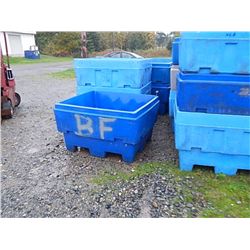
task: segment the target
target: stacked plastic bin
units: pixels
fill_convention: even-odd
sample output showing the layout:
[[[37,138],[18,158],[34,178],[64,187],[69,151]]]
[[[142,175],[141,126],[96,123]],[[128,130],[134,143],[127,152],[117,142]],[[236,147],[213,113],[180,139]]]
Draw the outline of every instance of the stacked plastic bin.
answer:
[[[182,32],[179,47],[179,62],[180,72],[177,77],[177,87],[175,109],[175,143],[179,153],[179,162],[181,170],[191,171],[194,165],[209,166],[214,167],[215,173],[222,173],[230,175],[235,175],[238,169],[250,170],[250,55],[250,32]]]
[[[137,59],[115,58],[89,58],[85,59],[75,59],[74,62],[77,83],[77,87],[76,91],[78,95],[92,90],[103,91],[107,91],[133,93],[150,94],[151,90],[151,66],[150,62],[146,59]]]
[[[91,155],[98,157],[105,157],[107,153],[113,153],[121,155],[123,160],[129,163],[134,161],[136,154],[144,149],[146,142],[151,139],[153,127],[156,121],[159,107],[159,97],[151,95],[151,63],[146,59],[104,58],[90,58],[88,59],[75,59],[74,61],[77,83],[76,96],[63,101],[56,104],[54,110],[58,131],[63,133],[66,148],[71,151],[75,151],[80,148],[88,149]]]
[[[176,37],[172,44],[172,57],[173,63],[170,70],[170,86],[169,105],[169,115],[171,119],[172,128],[174,129],[174,111],[176,95],[177,76],[179,72],[179,47],[180,37]]]
[[[159,96],[160,102],[159,114],[162,115],[168,113],[169,103],[170,83],[170,70],[172,63],[172,58],[152,58],[148,60],[150,61],[152,66],[151,81],[152,87],[151,94]]]

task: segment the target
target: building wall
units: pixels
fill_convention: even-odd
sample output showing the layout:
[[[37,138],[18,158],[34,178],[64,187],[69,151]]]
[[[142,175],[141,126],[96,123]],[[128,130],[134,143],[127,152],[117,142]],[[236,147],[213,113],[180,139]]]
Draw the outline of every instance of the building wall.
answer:
[[[23,48],[23,50],[29,50],[30,48],[30,46],[35,45],[36,45],[35,42],[35,38],[34,34],[22,34],[21,37]]]
[[[0,42],[3,55],[6,55],[6,52],[5,45],[3,32],[0,32]],[[9,47],[8,35],[7,37],[6,35],[7,41],[8,49]]]
[[[12,56],[17,56],[24,57],[24,50],[29,50],[30,48],[30,46],[35,45],[35,35],[34,37],[35,32],[33,33],[29,33],[11,32],[6,32],[7,43],[9,55]],[[3,32],[0,32],[0,41],[3,53],[3,55],[6,55],[5,45],[4,41],[4,37]],[[19,36],[20,37],[20,44],[14,48],[13,49],[14,44],[17,44],[17,42],[19,39],[17,36]],[[12,37],[12,38],[10,37],[11,35]]]

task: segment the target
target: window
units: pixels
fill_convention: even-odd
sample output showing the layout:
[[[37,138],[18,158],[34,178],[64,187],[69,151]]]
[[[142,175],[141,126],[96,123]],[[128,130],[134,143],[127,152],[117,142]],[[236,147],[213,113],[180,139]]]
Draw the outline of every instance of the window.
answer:
[[[120,54],[122,53],[118,52],[117,53],[113,53],[108,57],[116,58],[120,58],[122,56]]]
[[[133,56],[131,54],[123,52],[122,55],[123,58],[133,58]]]

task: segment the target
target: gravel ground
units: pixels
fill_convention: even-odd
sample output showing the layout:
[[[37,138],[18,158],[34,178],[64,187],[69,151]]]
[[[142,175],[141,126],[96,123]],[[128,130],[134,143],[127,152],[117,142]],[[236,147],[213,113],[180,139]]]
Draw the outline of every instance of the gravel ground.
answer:
[[[148,143],[143,152],[138,154],[133,164],[126,164],[122,162],[120,156],[110,155],[104,159],[92,157],[85,149],[74,153],[65,150],[62,134],[57,132],[53,112],[53,107],[56,102],[65,99],[74,95],[75,80],[61,80],[49,77],[48,73],[71,68],[71,63],[59,63],[24,65],[17,65],[13,68],[16,76],[17,90],[22,98],[22,104],[17,108],[13,119],[2,121],[2,158],[1,181],[1,217],[8,217],[196,217],[201,209],[207,206],[201,195],[197,190],[197,186],[188,178],[175,179],[172,175],[162,175],[158,173],[148,174],[129,181],[116,181],[112,183],[99,185],[93,184],[92,179],[104,171],[129,171],[139,164],[149,162],[161,162],[168,161],[177,165],[177,157],[168,117],[164,116],[159,118],[154,128],[152,141]],[[193,199],[191,203],[184,200],[186,188],[192,190]]]

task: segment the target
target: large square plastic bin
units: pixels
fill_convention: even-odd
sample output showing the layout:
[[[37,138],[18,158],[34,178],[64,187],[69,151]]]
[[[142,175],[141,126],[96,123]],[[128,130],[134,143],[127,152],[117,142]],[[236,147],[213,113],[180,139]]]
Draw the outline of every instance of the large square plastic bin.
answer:
[[[80,86],[108,87],[117,88],[140,88],[148,84],[151,80],[151,65],[147,59],[137,59],[115,58],[89,58],[85,59],[74,59],[74,65],[76,76],[77,85]]]
[[[176,37],[173,42],[172,45],[172,60],[174,65],[178,65],[179,63],[179,47],[180,37]]]
[[[157,83],[152,83],[152,88],[151,93],[152,95],[156,95],[158,96],[160,101],[159,112],[157,112],[161,115],[165,115],[164,114],[168,113],[169,99],[170,85],[163,84]]]
[[[250,74],[250,32],[181,32],[181,39],[179,45],[179,61],[180,69],[184,72],[198,72],[221,73],[244,74]]]
[[[151,137],[154,124],[156,120],[159,106],[159,100],[157,96],[136,94],[132,94],[108,92],[92,91],[71,98],[56,104],[54,109],[58,131],[64,134],[65,143],[68,150],[75,151],[77,147],[89,149],[91,155],[99,157],[104,157],[108,152],[122,155],[123,160],[127,162],[132,162],[137,152],[142,151],[146,143]]]
[[[217,74],[189,74],[179,73],[178,77],[177,86],[177,102],[178,106],[181,111],[196,112],[210,113],[227,114],[246,115],[250,115],[250,75]]]
[[[170,68],[172,64],[172,58],[151,58],[150,61],[152,65],[152,70],[151,81],[157,83],[169,84],[170,82]]]
[[[82,86],[77,84],[76,89],[77,96],[78,95],[91,91],[107,91],[116,92],[140,94],[151,94],[151,82],[149,82],[149,83],[140,88],[136,88],[126,87],[122,88],[110,87],[104,87],[86,86]]]
[[[160,101],[166,103],[170,102],[169,101],[169,95],[170,89],[170,85],[168,85],[157,83],[152,83],[152,87],[151,94],[159,96]]]
[[[215,173],[223,173],[229,175],[235,175],[238,169],[250,170],[250,116],[231,115],[211,114],[188,112],[183,112],[178,109],[177,105],[175,105],[175,145],[179,152],[179,162],[181,170],[190,171],[192,170],[194,165],[207,166],[214,167]]]

